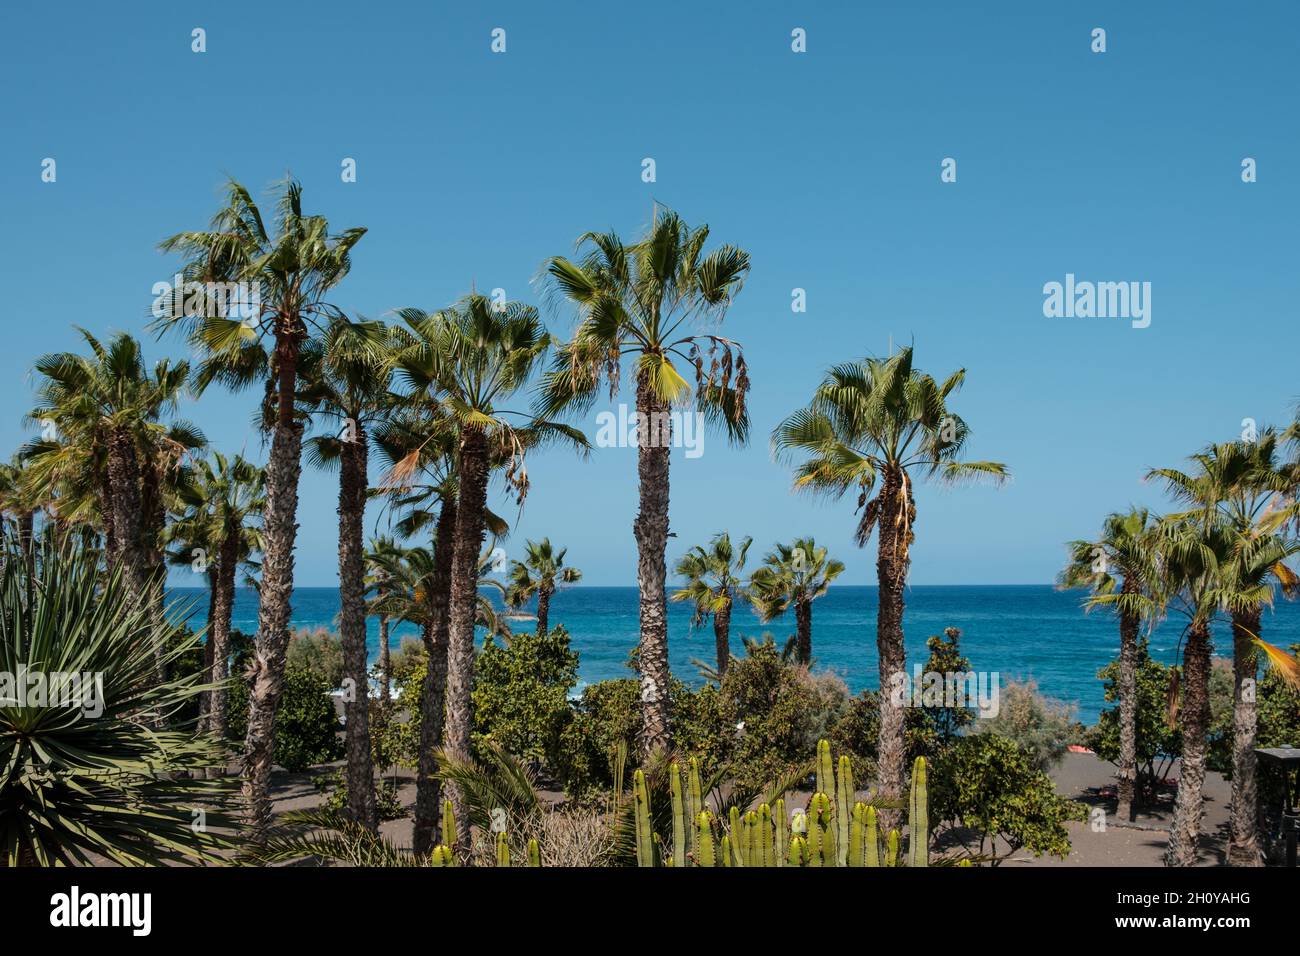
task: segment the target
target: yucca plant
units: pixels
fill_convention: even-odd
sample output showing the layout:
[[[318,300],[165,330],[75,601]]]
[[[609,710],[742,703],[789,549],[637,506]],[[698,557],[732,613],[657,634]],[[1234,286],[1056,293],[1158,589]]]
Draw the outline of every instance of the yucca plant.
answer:
[[[226,789],[220,780],[190,779],[187,773],[225,762],[219,744],[175,719],[188,702],[208,690],[199,673],[185,675],[176,663],[197,647],[198,637],[180,637],[175,607],[160,620],[149,601],[138,599],[117,566],[105,577],[94,552],[45,536],[29,555],[12,535],[4,535],[4,565],[0,573],[0,791],[0,863],[11,866],[89,864],[106,859],[126,866],[209,860],[227,844],[216,832],[230,825],[222,811]],[[160,657],[171,677],[160,682],[154,662]],[[46,680],[45,695],[35,694],[34,674]],[[78,674],[76,683],[57,676]]]

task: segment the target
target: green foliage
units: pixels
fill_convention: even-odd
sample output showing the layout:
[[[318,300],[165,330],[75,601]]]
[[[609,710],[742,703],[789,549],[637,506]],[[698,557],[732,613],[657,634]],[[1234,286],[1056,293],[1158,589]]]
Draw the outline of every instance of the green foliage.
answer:
[[[311,766],[339,759],[343,753],[343,744],[338,735],[341,727],[327,682],[313,671],[295,667],[286,669],[284,690],[276,716],[274,762],[292,772],[302,771]],[[229,698],[229,733],[232,741],[241,741],[246,733],[249,705],[249,690],[246,682],[238,681],[232,685]]]
[[[159,617],[150,603],[137,601],[116,573],[103,577],[96,552],[42,538],[31,554],[7,533],[0,547],[0,674],[27,676],[0,688],[0,802],[0,865],[91,865],[93,854],[121,865],[153,865],[210,859],[224,844],[214,832],[227,824],[221,811],[228,788],[225,781],[195,779],[191,774],[225,762],[223,746],[179,718],[186,705],[206,689],[195,672],[178,666],[195,652],[198,639],[183,632],[173,608]],[[158,679],[155,650],[166,667],[177,669],[165,682]],[[54,676],[60,673],[91,676],[71,686]],[[36,695],[32,677],[42,675],[45,690]],[[49,694],[54,679],[69,695]]]
[[[325,628],[319,627],[313,630],[299,629],[292,634],[287,651],[287,667],[308,672],[316,676],[331,690],[341,686],[344,674],[344,662],[341,637]]]
[[[561,625],[542,635],[523,633],[514,635],[509,644],[504,647],[489,638],[476,660],[473,699],[476,748],[489,740],[513,754],[527,759],[538,760],[555,751],[559,737],[570,717],[567,695],[577,682],[578,655],[570,650],[570,637]]]
[[[988,850],[997,862],[998,837],[1014,851],[1025,848],[1037,855],[1048,853],[1063,857],[1069,854],[1070,844],[1065,822],[1087,818],[1083,805],[1058,796],[1048,775],[1034,767],[1030,756],[1010,739],[991,733],[978,733],[959,739],[936,759],[934,771],[929,780],[934,794],[932,819],[968,827],[980,834],[980,854]]]
[[[317,790],[326,792],[326,796],[321,805],[322,810],[333,813],[343,814],[347,809],[348,791],[346,777],[342,770],[334,770],[314,780],[313,783]],[[380,822],[399,819],[406,817],[406,810],[399,799],[397,782],[391,780],[380,780],[376,787],[376,811]]]
[[[1150,802],[1173,761],[1181,751],[1181,733],[1167,725],[1167,709],[1171,669],[1150,657],[1148,639],[1141,637],[1137,646],[1135,736],[1138,773],[1137,787],[1145,802]],[[1114,660],[1099,671],[1098,676],[1104,683],[1105,700],[1115,706],[1102,710],[1097,723],[1088,736],[1088,743],[1099,757],[1117,764],[1119,759],[1118,660]]]

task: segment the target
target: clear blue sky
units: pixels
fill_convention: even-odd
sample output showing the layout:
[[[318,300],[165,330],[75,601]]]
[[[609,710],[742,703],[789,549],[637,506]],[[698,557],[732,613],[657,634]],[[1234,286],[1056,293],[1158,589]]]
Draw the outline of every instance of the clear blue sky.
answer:
[[[874,583],[874,555],[852,546],[852,501],[829,504],[790,495],[788,474],[767,452],[770,426],[806,400],[828,364],[915,340],[917,364],[939,376],[965,365],[969,380],[955,407],[973,426],[972,455],[1007,461],[1015,477],[1009,487],[919,491],[914,584],[1049,582],[1070,538],[1092,533],[1108,510],[1161,500],[1142,473],[1239,432],[1242,418],[1281,422],[1300,394],[1297,370],[1300,10],[1295,3],[683,3],[232,3],[24,4],[7,7],[0,35],[0,221],[6,333],[0,355],[0,447],[13,448],[26,436],[19,417],[31,405],[31,358],[78,344],[71,325],[143,333],[153,283],[169,278],[175,263],[155,250],[162,237],[207,223],[228,173],[258,191],[289,169],[304,182],[308,210],[369,229],[336,304],[372,317],[408,305],[439,308],[476,285],[540,304],[537,268],[590,228],[637,236],[656,198],[752,253],[753,273],[725,322],[751,362],[754,441],[738,451],[711,437],[699,459],[673,455],[671,557],[719,529],[755,536],[757,553],[776,539],[812,533],[850,566],[843,583]],[[634,582],[635,451],[607,448],[584,463],[552,453],[531,462],[533,489],[513,540],[550,535],[596,585]],[[1042,286],[1069,273],[1088,280],[1152,282],[1152,326],[1138,331],[1121,319],[1045,319]],[[303,479],[298,583],[335,583],[335,479],[320,473]],[[265,454],[247,425],[255,397],[214,391],[186,409],[219,448]],[[791,288],[807,289],[808,312],[790,312]],[[790,52],[792,28],[807,29],[808,53]],[[1242,158],[1258,160],[1258,183],[1241,183]],[[356,158],[358,183],[340,182],[342,158]],[[944,157],[958,160],[958,182],[939,182]],[[492,28],[507,30],[507,53],[489,52]],[[1107,29],[1107,53],[1090,52],[1090,31]],[[206,29],[208,53],[191,53],[192,28]],[[43,158],[57,159],[57,183],[40,182]],[[641,159],[656,159],[658,182],[641,182]],[[551,330],[566,334],[572,317],[547,311]],[[151,352],[185,354],[183,342],[165,338]]]

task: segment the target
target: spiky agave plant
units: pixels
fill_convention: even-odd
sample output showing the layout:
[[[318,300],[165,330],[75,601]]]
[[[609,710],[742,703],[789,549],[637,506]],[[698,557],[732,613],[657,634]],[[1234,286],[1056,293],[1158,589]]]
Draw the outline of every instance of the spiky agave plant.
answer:
[[[185,675],[176,663],[198,645],[197,637],[179,638],[175,607],[161,620],[148,600],[136,599],[118,569],[104,577],[94,552],[47,536],[28,554],[11,535],[5,535],[0,583],[0,791],[0,865],[64,865],[106,859],[126,866],[209,860],[228,843],[218,833],[230,825],[222,810],[226,789],[220,780],[191,779],[184,773],[224,762],[220,745],[177,719],[184,705],[208,689],[198,673]],[[172,676],[160,683],[154,663],[158,653]]]

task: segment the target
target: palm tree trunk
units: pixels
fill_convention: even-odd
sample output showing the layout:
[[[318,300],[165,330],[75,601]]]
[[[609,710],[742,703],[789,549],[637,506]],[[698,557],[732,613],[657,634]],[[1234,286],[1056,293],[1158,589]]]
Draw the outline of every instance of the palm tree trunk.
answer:
[[[896,470],[887,471],[879,497],[880,505],[877,521],[878,545],[878,591],[877,639],[880,692],[880,725],[878,743],[878,784],[883,800],[901,800],[904,791],[905,769],[904,708],[907,702],[896,699],[893,690],[900,674],[906,676],[905,648],[903,627],[904,593],[909,564],[908,550],[910,543],[910,498],[905,489],[903,472]],[[887,809],[882,815],[882,829],[896,829],[901,821],[901,812]]]
[[[1139,620],[1133,614],[1122,613],[1120,617],[1120,635],[1121,639],[1118,682],[1119,706],[1119,757],[1117,795],[1117,818],[1127,822],[1134,820],[1135,791],[1137,775],[1136,736],[1138,636]],[[1136,581],[1131,585],[1126,578],[1123,589],[1134,594],[1137,589]]]
[[[730,600],[724,608],[714,614],[713,621],[715,636],[715,650],[717,661],[717,670],[719,679],[725,677],[730,659],[729,635],[732,606]]]
[[[641,748],[644,755],[671,748],[669,719],[670,680],[666,601],[666,551],[669,526],[669,459],[671,428],[667,404],[656,393],[647,373],[639,375],[637,391],[639,507],[633,530],[638,552],[639,617],[640,625],[639,667],[642,708]]]
[[[450,592],[456,528],[456,506],[454,500],[443,501],[437,524],[433,571],[428,590],[428,613],[422,628],[427,663],[421,702],[421,722],[416,784],[417,788],[414,825],[413,849],[418,856],[428,855],[434,846],[439,823],[440,803],[440,784],[435,775],[438,770],[435,752],[441,744],[444,729],[450,624]]]
[[[796,636],[796,651],[798,664],[810,665],[812,653],[812,602],[807,600],[797,600],[795,604]]]
[[[379,662],[382,682],[380,694],[381,701],[385,705],[391,704],[391,656],[389,644],[390,623],[387,614],[380,614],[379,619],[379,631],[380,653]]]
[[[301,470],[302,427],[294,417],[300,329],[295,327],[278,330],[275,354],[277,377],[277,415],[266,472],[263,523],[264,548],[258,627],[244,759],[242,793],[247,818],[248,838],[255,846],[264,842],[271,823],[270,779],[274,756],[275,717],[283,690],[293,585],[298,487]]]
[[[373,832],[377,830],[374,777],[371,755],[366,642],[365,582],[363,526],[367,493],[367,445],[364,430],[358,426],[353,440],[343,442],[340,458],[339,523],[340,630],[345,676],[350,685],[344,699],[347,789],[348,793],[347,814],[349,819]]]
[[[205,682],[209,683],[213,682],[213,663],[214,659],[213,636],[218,586],[216,562],[214,561],[208,565],[205,575],[209,592],[208,596],[207,631],[203,646],[202,659],[202,670]],[[198,732],[208,734],[211,730],[210,716],[211,712],[211,702],[214,691],[208,691],[201,695],[199,701],[200,718],[198,724]]]
[[[1184,653],[1181,712],[1183,745],[1179,783],[1165,862],[1172,866],[1194,866],[1197,860],[1197,847],[1203,810],[1203,786],[1206,774],[1207,743],[1206,738],[1210,715],[1209,691],[1210,649],[1208,624],[1195,622],[1188,632]]]
[[[227,677],[236,575],[239,555],[239,538],[243,528],[226,527],[217,563],[213,613],[210,620],[209,643],[212,649],[211,680],[215,683],[224,682]],[[223,687],[217,687],[210,693],[209,712],[209,726],[212,733],[218,740],[224,740],[228,733],[227,690]]]
[[[112,557],[120,566],[124,584],[138,600],[142,595],[144,584],[144,561],[141,546],[141,501],[139,464],[134,439],[126,429],[114,428],[110,435],[108,454],[108,467],[113,509],[113,521],[116,549]]]
[[[549,604],[553,589],[543,586],[538,590],[536,635],[544,636],[548,633],[549,623]]]
[[[446,749],[449,755],[462,761],[470,760],[470,739],[472,727],[472,692],[474,660],[475,615],[478,595],[478,562],[484,536],[486,503],[489,468],[486,436],[479,428],[465,428],[460,448],[458,497],[455,544],[453,555],[447,685]],[[468,802],[462,788],[452,785],[450,793],[457,826],[458,852],[463,859],[469,859],[471,837]]]
[[[1231,833],[1228,856],[1229,865],[1250,866],[1263,865],[1258,840],[1259,814],[1256,771],[1257,766],[1256,747],[1257,719],[1255,686],[1258,670],[1256,647],[1251,638],[1260,636],[1260,614],[1257,609],[1232,615],[1234,654],[1233,751]]]

